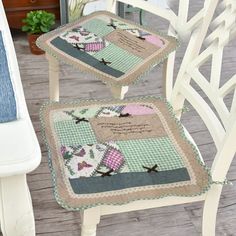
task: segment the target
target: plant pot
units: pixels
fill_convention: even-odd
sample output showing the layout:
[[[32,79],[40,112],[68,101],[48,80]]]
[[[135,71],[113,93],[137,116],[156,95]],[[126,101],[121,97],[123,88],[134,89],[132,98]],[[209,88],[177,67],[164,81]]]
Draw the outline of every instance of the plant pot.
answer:
[[[28,34],[28,40],[31,53],[36,55],[40,55],[45,53],[44,51],[39,48],[36,44],[36,42],[37,38],[41,35],[39,34]]]

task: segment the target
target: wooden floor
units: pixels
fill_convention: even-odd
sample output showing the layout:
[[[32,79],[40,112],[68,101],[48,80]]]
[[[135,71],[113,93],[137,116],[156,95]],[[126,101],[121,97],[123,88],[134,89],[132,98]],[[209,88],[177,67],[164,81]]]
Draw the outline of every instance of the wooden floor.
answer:
[[[48,67],[46,59],[42,56],[33,56],[30,52],[24,34],[14,33],[14,40],[18,59],[26,98],[29,110],[42,150],[42,161],[39,167],[35,171],[28,175],[28,181],[32,197],[35,215],[37,236],[76,236],[80,235],[80,217],[78,212],[73,212],[65,210],[58,205],[53,196],[51,179],[47,162],[47,153],[40,134],[39,113],[39,109],[42,103],[48,99]],[[102,217],[101,222],[98,227],[97,236],[196,236],[201,234],[201,224],[202,204],[199,203],[185,205],[140,211]],[[62,65],[61,70],[61,99],[89,98],[110,98],[111,96],[107,88],[100,81],[83,74],[69,66]],[[217,220],[217,236],[231,236],[236,235],[236,158],[235,159],[228,174],[228,179],[232,181],[235,185],[231,186],[225,186],[221,198]],[[213,144],[205,127],[199,123],[199,119],[194,112],[191,110],[184,115],[183,120],[196,142],[199,146],[206,163],[210,165],[215,151]],[[146,80],[137,85],[131,87],[127,97],[152,94],[160,95],[162,86],[161,75],[161,68],[157,68],[149,74]],[[223,75],[226,77],[235,72],[236,64],[236,58],[232,59],[236,54],[236,43],[232,43],[227,49],[228,55],[225,55]],[[178,58],[180,61],[183,50],[179,49]],[[209,68],[207,66],[202,69],[207,73]]]

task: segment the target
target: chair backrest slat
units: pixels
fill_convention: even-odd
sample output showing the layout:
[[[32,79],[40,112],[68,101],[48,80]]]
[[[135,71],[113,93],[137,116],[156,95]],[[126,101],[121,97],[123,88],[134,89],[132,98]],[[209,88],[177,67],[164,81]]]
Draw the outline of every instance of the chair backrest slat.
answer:
[[[184,94],[185,99],[194,107],[198,114],[202,114],[200,115],[205,124],[208,124],[207,127],[216,145],[216,147],[219,147],[225,134],[225,131],[222,126],[221,123],[217,117],[214,112],[209,106],[208,104],[201,96],[190,84],[184,83],[183,84],[179,89],[179,93]],[[212,122],[207,122],[210,120]]]
[[[219,44],[223,46],[229,42],[227,41],[232,39],[231,35],[235,33],[236,12],[235,1],[234,3],[230,1],[224,1],[224,10],[215,18],[210,27],[212,30],[211,34],[206,38],[205,43],[206,45],[209,44],[215,40],[220,40]]]

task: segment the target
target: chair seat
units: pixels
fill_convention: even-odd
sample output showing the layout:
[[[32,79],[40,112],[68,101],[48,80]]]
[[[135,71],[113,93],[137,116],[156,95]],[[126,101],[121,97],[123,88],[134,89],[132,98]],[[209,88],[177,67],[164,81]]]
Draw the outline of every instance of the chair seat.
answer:
[[[36,168],[39,164],[41,159],[41,154],[37,140],[32,125],[28,119],[21,119],[16,121],[6,123],[2,123],[0,127],[0,141],[1,145],[0,152],[0,177],[15,175],[24,173],[24,174],[29,172]]]
[[[49,160],[53,178],[55,195],[59,204],[68,209],[82,209],[98,205],[118,205],[140,199],[154,199],[166,196],[194,196],[199,195],[207,191],[211,183],[211,176],[201,159],[195,146],[185,135],[184,129],[174,116],[169,104],[162,99],[151,97],[119,101],[84,101],[69,103],[49,103],[44,105],[41,112],[41,118],[43,130],[49,153]]]
[[[113,14],[104,11],[100,11],[86,16],[75,22],[64,25],[64,26],[43,35],[37,41],[37,45],[51,55],[65,62],[73,65],[84,71],[89,72],[100,78],[104,82],[112,85],[125,86],[133,83],[143,77],[144,73],[167,58],[168,54],[174,50],[178,45],[177,40],[173,37],[165,35],[161,33],[157,33],[143,27],[134,24],[133,22],[122,19]]]

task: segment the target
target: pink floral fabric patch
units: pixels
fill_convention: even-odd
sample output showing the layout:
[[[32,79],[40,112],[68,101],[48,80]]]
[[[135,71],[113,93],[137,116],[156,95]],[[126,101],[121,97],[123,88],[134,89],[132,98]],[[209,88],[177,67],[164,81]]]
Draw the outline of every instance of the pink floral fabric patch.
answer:
[[[127,113],[131,115],[142,115],[155,114],[154,110],[151,108],[146,106],[133,104],[132,104],[125,106],[125,107],[122,112],[122,114],[127,114]]]
[[[146,41],[155,45],[161,48],[165,45],[164,39],[163,41],[161,38],[160,38],[154,35],[146,35],[148,36],[144,36],[144,37]]]

